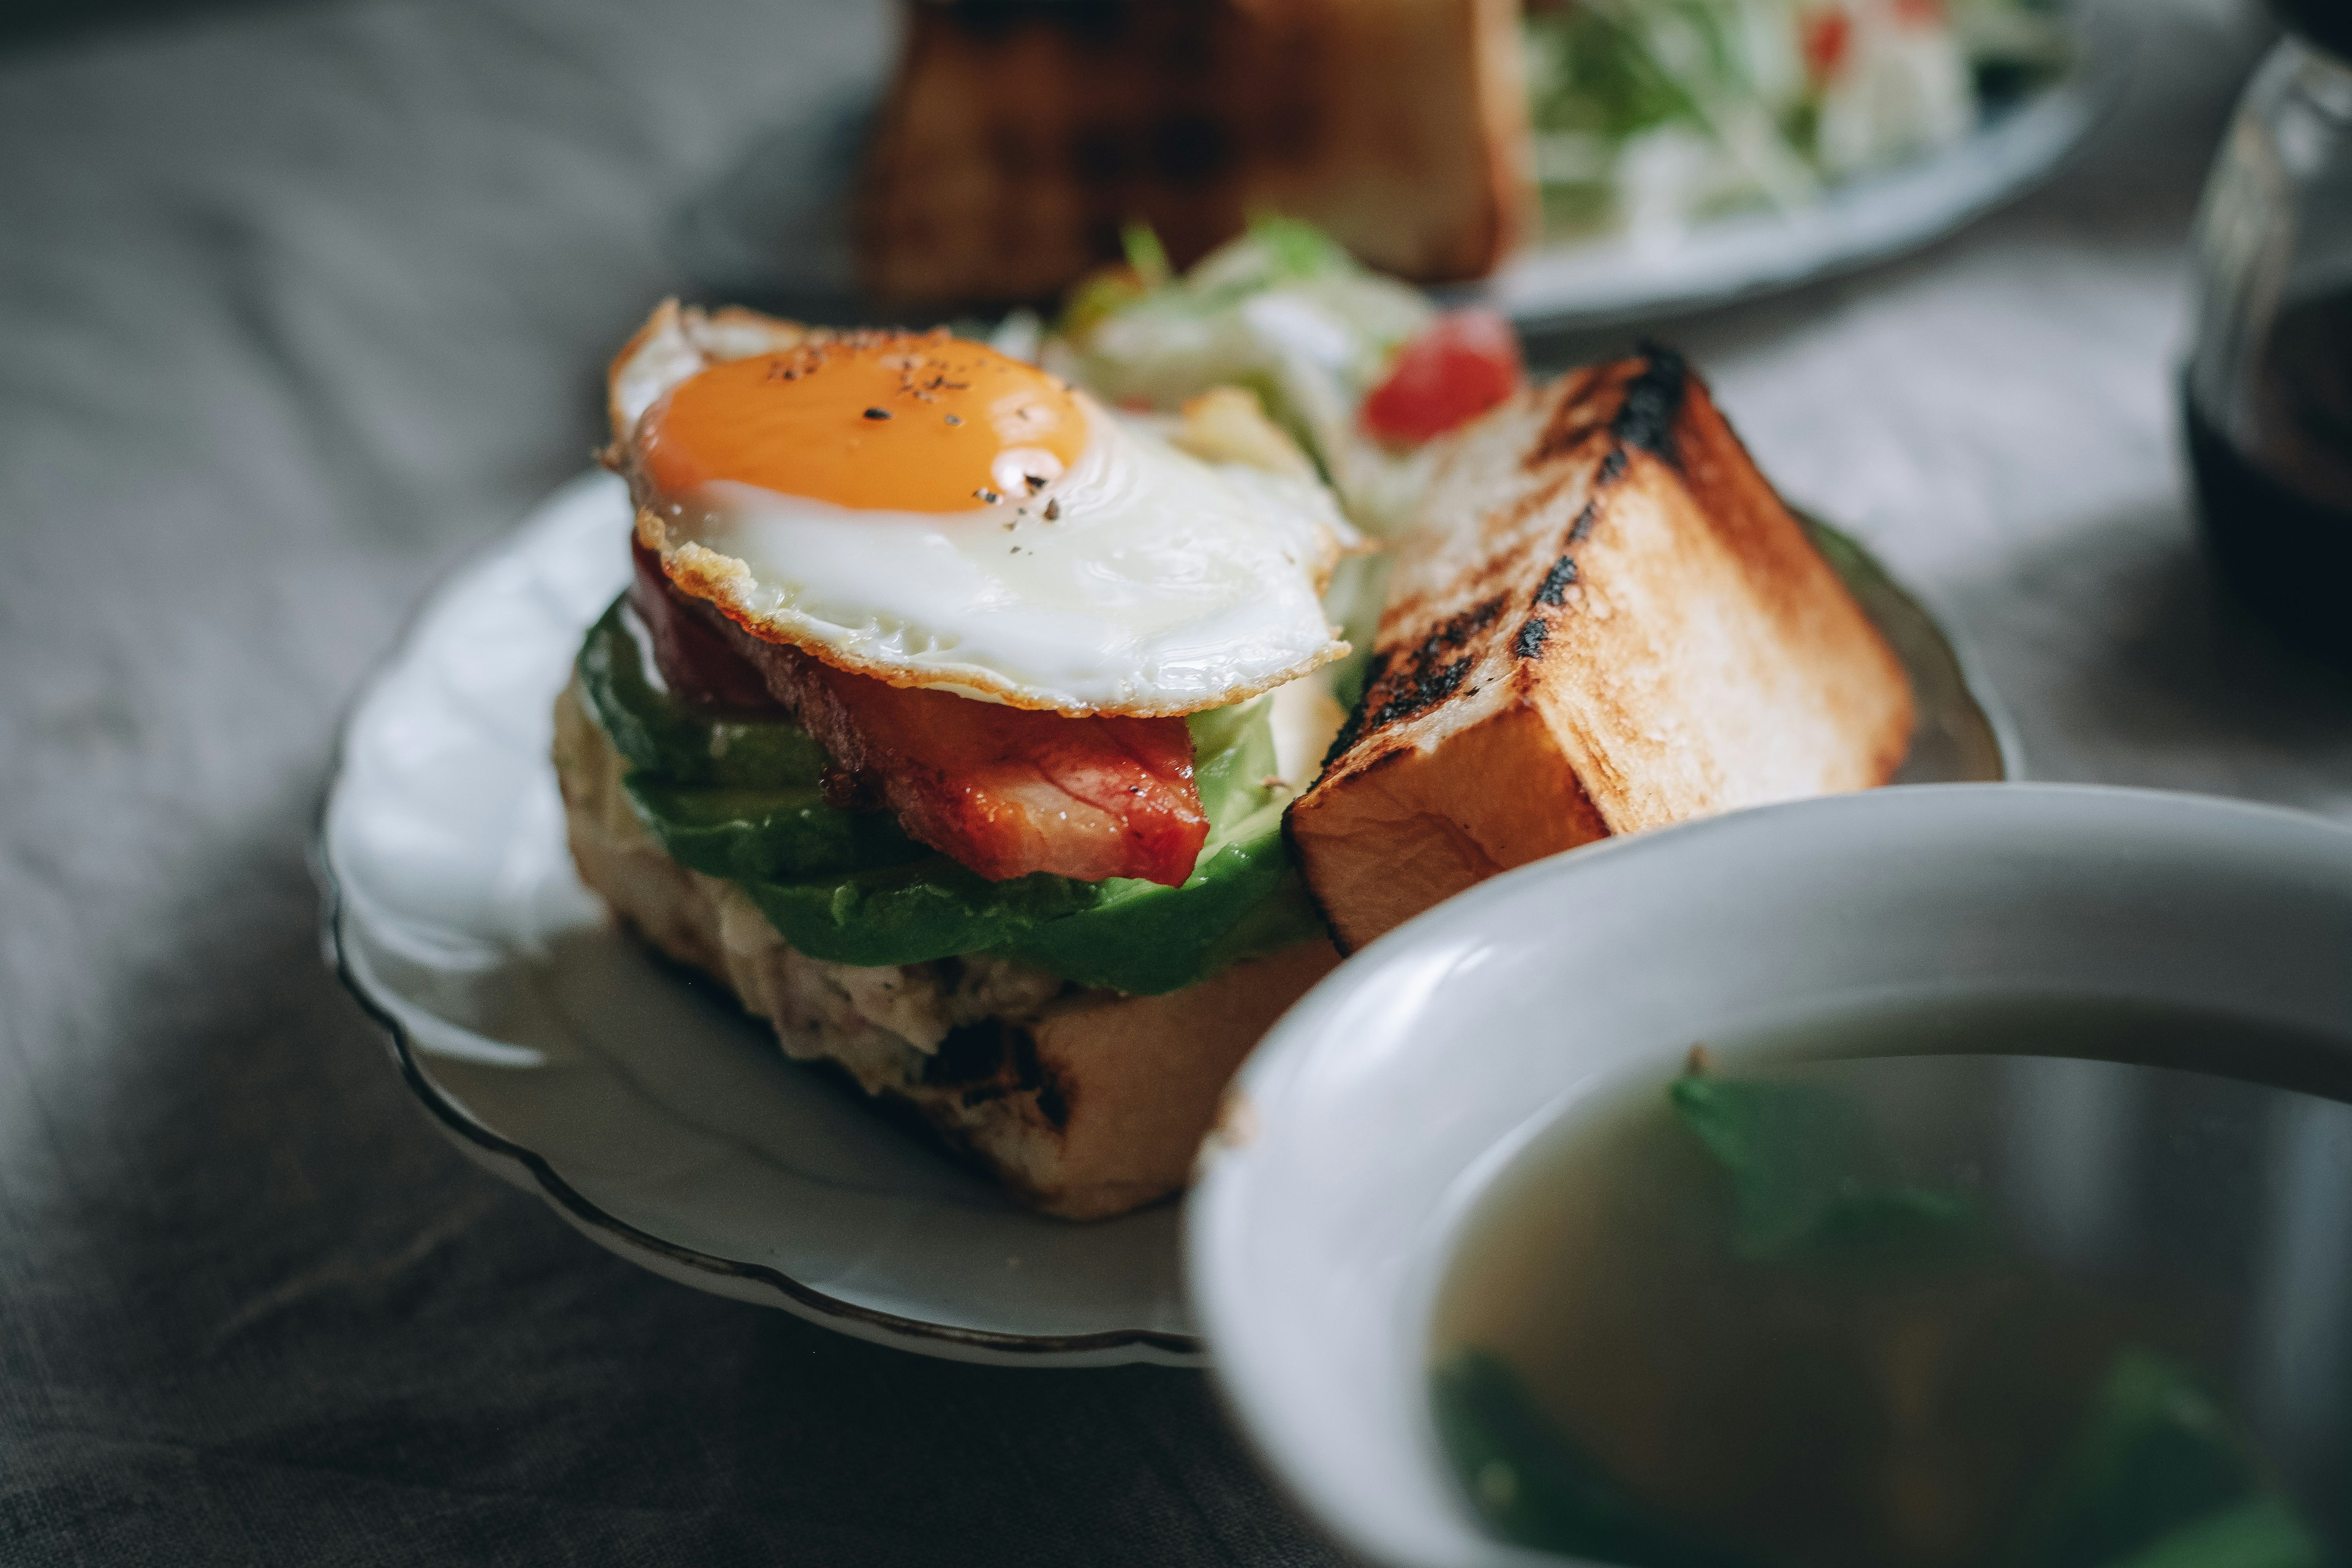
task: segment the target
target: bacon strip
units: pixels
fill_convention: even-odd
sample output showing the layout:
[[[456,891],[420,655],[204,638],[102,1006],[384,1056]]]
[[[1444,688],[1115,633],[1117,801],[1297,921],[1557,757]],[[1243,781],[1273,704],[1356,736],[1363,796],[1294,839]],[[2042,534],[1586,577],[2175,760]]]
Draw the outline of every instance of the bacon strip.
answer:
[[[839,767],[879,795],[906,832],[992,880],[1042,871],[1088,882],[1119,876],[1179,886],[1190,876],[1207,836],[1208,821],[1192,778],[1191,734],[1182,719],[1075,718],[983,702],[932,689],[902,688],[835,668],[797,649],[755,637],[669,585],[652,552],[638,545],[639,583],[632,597],[648,626],[666,676],[681,692],[740,693],[750,673],[815,736]],[[735,670],[713,668],[723,658]]]
[[[759,672],[734,651],[722,634],[686,610],[670,585],[656,552],[632,540],[634,574],[629,590],[630,603],[648,632],[656,666],[671,690],[688,703],[730,710],[756,711],[778,706]]]

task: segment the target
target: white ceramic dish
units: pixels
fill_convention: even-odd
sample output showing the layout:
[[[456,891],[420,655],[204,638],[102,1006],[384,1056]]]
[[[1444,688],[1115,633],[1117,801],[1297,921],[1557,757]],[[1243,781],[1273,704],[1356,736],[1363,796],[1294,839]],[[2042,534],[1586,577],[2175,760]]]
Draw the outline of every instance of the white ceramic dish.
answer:
[[[565,487],[515,533],[444,586],[352,712],[319,843],[330,956],[361,1001],[385,1026],[404,1080],[457,1146],[612,1249],[676,1280],[793,1311],[860,1336],[955,1358],[1067,1364],[1194,1358],[1198,1348],[1177,1275],[1179,1209],[1166,1205],[1083,1226],[1032,1215],[859,1104],[856,1093],[783,1060],[770,1037],[703,981],[661,965],[613,928],[572,873],[548,752],[551,708],[585,628],[625,582],[627,505],[618,479],[597,474]],[[1912,668],[1924,716],[1907,778],[2001,777],[2001,733],[1937,625],[1860,552],[1826,542]]]
[[[2126,997],[2218,1010],[2336,1037],[2352,1058],[2352,832],[2302,815],[2196,797],[2076,786],[2018,785],[1889,791],[1761,808],[1560,857],[1496,879],[1400,928],[1334,973],[1281,1023],[1240,1075],[1239,1141],[1213,1145],[1189,1206],[1188,1262],[1195,1308],[1223,1388],[1261,1451],[1327,1526],[1370,1558],[1400,1565],[1559,1563],[1482,1535],[1440,1469],[1425,1402],[1428,1313],[1454,1225],[1507,1157],[1579,1099],[1641,1077],[1669,1077],[1688,1047],[1858,1006],[1960,995]]]
[[[1819,199],[1786,212],[1759,211],[1707,220],[1682,233],[1646,239],[1625,237],[1540,242],[1506,264],[1493,278],[1447,294],[1490,304],[1529,331],[1584,330],[1719,306],[1846,273],[1919,248],[2017,199],[2053,174],[2115,103],[2126,79],[2129,46],[2113,9],[2078,6],[2077,64],[2066,76],[1994,112],[1966,140],[1917,161],[1832,187]]]

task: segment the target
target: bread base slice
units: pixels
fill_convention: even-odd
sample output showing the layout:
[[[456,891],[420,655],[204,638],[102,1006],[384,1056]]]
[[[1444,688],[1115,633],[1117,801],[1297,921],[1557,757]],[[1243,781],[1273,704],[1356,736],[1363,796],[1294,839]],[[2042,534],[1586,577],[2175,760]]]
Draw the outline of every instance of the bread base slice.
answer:
[[[621,784],[625,765],[572,686],[558,700],[553,753],[574,864],[619,919],[661,952],[726,984],[746,1010],[772,1026],[788,1057],[835,1064],[869,1093],[901,1104],[1031,1206],[1074,1220],[1111,1216],[1181,1190],[1231,1074],[1276,1019],[1339,961],[1336,951],[1320,942],[1236,965],[1181,992],[1144,997],[1072,986],[1024,965],[981,958],[878,969],[821,963],[792,950],[740,889],[677,865],[640,823]]]

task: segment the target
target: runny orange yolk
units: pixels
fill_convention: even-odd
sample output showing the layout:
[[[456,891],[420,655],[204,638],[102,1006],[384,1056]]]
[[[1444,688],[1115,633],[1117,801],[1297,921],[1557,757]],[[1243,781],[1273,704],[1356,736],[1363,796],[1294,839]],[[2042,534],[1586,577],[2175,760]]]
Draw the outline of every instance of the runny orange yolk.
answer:
[[[701,484],[722,479],[856,509],[939,513],[980,508],[1033,494],[1075,464],[1087,438],[1085,415],[1066,386],[1031,365],[940,331],[929,333],[854,333],[708,368],[677,386],[650,411],[639,432],[639,458],[653,485],[665,498],[682,498]]]

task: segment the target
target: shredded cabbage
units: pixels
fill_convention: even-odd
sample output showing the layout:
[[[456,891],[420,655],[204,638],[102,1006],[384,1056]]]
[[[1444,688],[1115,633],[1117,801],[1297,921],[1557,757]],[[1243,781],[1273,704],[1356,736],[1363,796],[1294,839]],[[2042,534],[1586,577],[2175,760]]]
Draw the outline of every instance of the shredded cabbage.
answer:
[[[1363,432],[1358,416],[1365,395],[1384,377],[1398,349],[1430,323],[1437,310],[1419,289],[1365,269],[1322,231],[1299,221],[1264,216],[1181,275],[1175,274],[1152,232],[1139,226],[1127,231],[1128,263],[1082,282],[1041,352],[1041,363],[1117,405],[1171,413],[1217,386],[1246,387],[1314,461],[1352,523],[1374,539],[1394,539],[1407,528],[1423,489],[1429,464],[1419,451],[1391,451]],[[1357,652],[1321,676],[1344,707],[1359,693],[1385,591],[1388,557],[1374,553],[1342,561],[1325,596],[1326,608]]]
[[[1436,310],[1420,290],[1365,269],[1320,230],[1296,220],[1267,217],[1178,276],[1148,229],[1129,230],[1127,268],[1109,269],[1081,285],[1042,353],[1045,364],[1118,405],[1169,411],[1218,385],[1248,387],[1315,461],[1353,523],[1377,538],[1402,531],[1417,494],[1413,458],[1389,452],[1360,431],[1356,415],[1364,396],[1383,375],[1397,349],[1432,321]]]
[[[1574,0],[1532,9],[1526,24],[1531,117],[1547,229],[1561,236],[1622,231],[1640,237],[1672,234],[1704,217],[1747,206],[1796,207],[1835,182],[1906,161],[1965,138],[1984,111],[2064,66],[2066,37],[2052,0]]]

